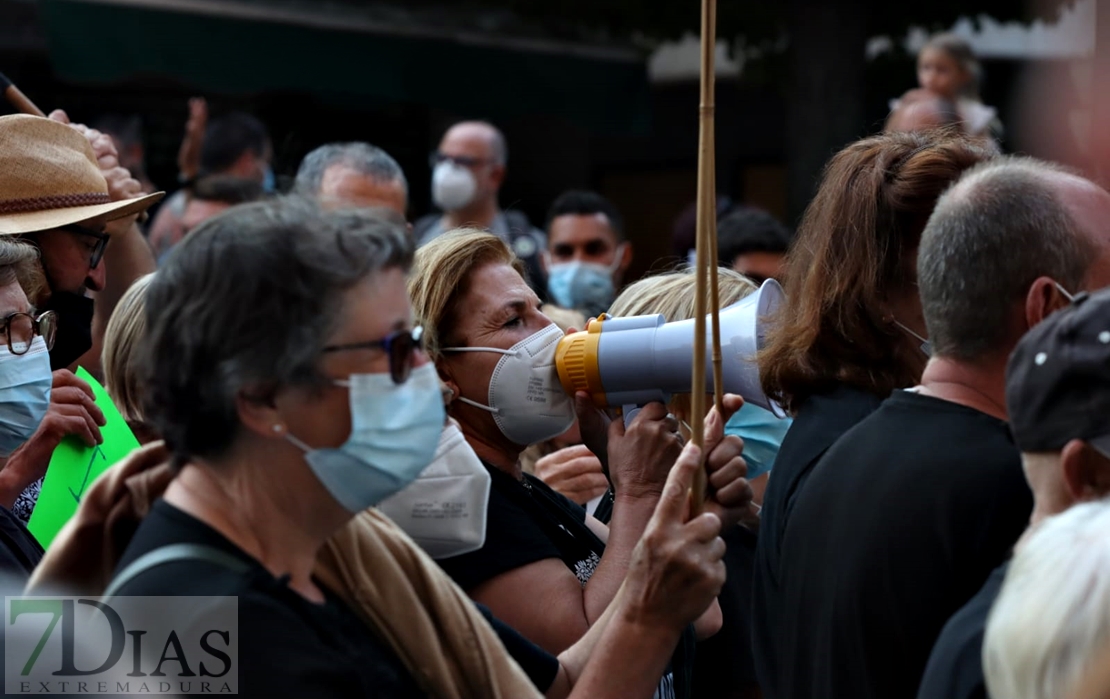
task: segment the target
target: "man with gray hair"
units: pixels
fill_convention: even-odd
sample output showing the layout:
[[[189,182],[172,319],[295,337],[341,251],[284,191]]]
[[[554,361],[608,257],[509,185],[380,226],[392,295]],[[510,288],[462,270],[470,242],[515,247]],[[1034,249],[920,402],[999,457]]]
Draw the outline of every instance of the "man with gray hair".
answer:
[[[1010,425],[1035,502],[1029,529],[1023,541],[1044,522],[1073,507],[1110,496],[1110,289],[1080,295],[1069,307],[1054,314],[1024,336],[1009,359],[1006,378],[1006,396]],[[1081,634],[1098,628],[1103,614],[1088,615],[1089,604],[1102,604],[1107,600],[1087,598],[1093,589],[1105,594],[1110,570],[1090,557],[1090,565],[1065,565],[1054,571],[1040,569],[1042,552],[1021,563],[1023,554],[995,570],[975,597],[948,621],[931,654],[918,699],[968,699],[985,696],[988,682],[996,699],[1015,696],[1013,688],[1024,686],[1025,696],[1068,696],[1072,688],[1063,684],[1074,682],[1097,648],[1085,647]],[[1059,553],[1081,557],[1091,542],[1083,540],[1077,550]],[[994,644],[983,645],[990,613]],[[1077,613],[1043,615],[1043,605]],[[993,665],[994,681],[985,681],[983,661]],[[1004,612],[994,603],[1002,591]]]
[[[392,210],[404,220],[408,202],[408,185],[403,172],[397,162],[384,150],[365,142],[328,143],[315,149],[304,158],[297,172],[294,187],[297,193],[318,200],[325,207],[375,207]]]
[[[504,135],[492,124],[482,121],[464,121],[454,125],[446,132],[431,159],[433,203],[444,213],[427,215],[416,222],[414,233],[419,244],[423,244],[447,231],[463,227],[479,228],[493,233],[509,244],[515,255],[526,265],[528,283],[542,299],[546,297],[546,274],[542,264],[542,254],[547,248],[547,236],[531,224],[522,212],[511,210],[501,210],[498,203],[498,194],[506,174],[508,151]]]
[[[781,616],[783,667],[807,669],[783,678],[781,694],[771,699],[914,696],[931,651],[945,621],[976,593],[1025,529],[1033,503],[1008,423],[1004,374],[1009,354],[1024,334],[1082,290],[1110,285],[1110,232],[1100,225],[1110,214],[1110,195],[1090,182],[1036,160],[994,159],[967,172],[939,201],[921,237],[917,270],[924,320],[933,350],[919,387],[897,391],[825,453],[796,499],[783,537],[781,571],[787,613]]]

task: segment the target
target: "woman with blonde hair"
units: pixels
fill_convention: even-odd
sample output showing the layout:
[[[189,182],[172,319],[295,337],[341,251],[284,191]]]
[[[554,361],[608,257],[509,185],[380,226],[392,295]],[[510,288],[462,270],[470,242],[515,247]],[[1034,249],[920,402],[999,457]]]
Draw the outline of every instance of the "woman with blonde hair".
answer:
[[[661,485],[681,446],[677,423],[662,404],[649,404],[626,429],[620,420],[598,435],[596,415],[581,421],[584,439],[594,453],[607,461],[616,499],[611,527],[607,527],[521,469],[519,455],[530,445],[563,433],[576,418],[576,400],[564,393],[555,371],[554,351],[564,333],[540,311],[540,301],[522,278],[522,265],[505,243],[490,233],[460,229],[439,237],[418,250],[409,289],[417,319],[423,325],[428,355],[454,396],[448,411],[492,476],[486,542],[481,549],[439,562],[467,593],[547,651],[558,653],[586,633],[606,609],[625,574],[629,545],[640,537],[658,499]],[[706,455],[710,479],[719,489],[707,505],[728,527],[751,502],[738,440],[723,436],[723,426],[728,417],[713,414],[707,422]],[[714,604],[700,623],[704,634],[719,628],[719,609]],[[685,694],[664,677],[663,697]],[[676,682],[682,685],[683,669],[672,666]],[[593,410],[587,401],[578,401],[577,407]]]
[[[106,390],[124,419],[142,445],[158,439],[157,435],[147,423],[142,405],[142,393],[138,381],[138,373],[135,368],[146,332],[145,301],[146,293],[154,277],[153,273],[141,277],[132,284],[120,299],[109,320],[105,333],[102,360]]]
[[[742,525],[734,525],[721,533],[726,545],[726,584],[718,598],[722,612],[723,624],[720,633],[698,644],[693,677],[694,696],[739,697],[759,697],[751,646],[751,583],[757,532]],[[696,275],[688,269],[645,278],[625,288],[610,307],[609,315],[616,317],[662,314],[668,323],[694,317],[696,297]],[[754,493],[753,502],[760,502],[780,444],[791,423],[789,419],[780,419],[761,407],[747,403],[726,423],[725,432],[743,438],[747,476]],[[720,308],[726,308],[758,290],[756,284],[732,269],[721,268],[717,271]],[[681,395],[672,398],[669,410],[685,424],[690,418],[690,395]],[[757,527],[758,519],[751,517],[748,522]]]

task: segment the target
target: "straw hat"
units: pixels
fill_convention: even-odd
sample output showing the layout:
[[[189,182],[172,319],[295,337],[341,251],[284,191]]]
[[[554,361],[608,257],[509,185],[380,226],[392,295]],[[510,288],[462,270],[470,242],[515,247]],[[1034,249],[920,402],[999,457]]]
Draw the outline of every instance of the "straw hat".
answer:
[[[42,231],[87,221],[106,222],[142,212],[164,196],[164,191],[137,198],[114,202],[110,200],[107,183],[101,173],[91,146],[87,139],[70,126],[45,118],[26,115],[0,116],[0,235],[12,235]]]

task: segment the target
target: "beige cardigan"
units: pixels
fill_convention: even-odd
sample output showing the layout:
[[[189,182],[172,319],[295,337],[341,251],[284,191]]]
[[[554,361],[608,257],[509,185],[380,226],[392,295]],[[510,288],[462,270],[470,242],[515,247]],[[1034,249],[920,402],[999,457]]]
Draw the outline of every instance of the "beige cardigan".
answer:
[[[319,582],[343,598],[385,642],[389,643],[424,690],[442,699],[538,699],[542,695],[506,651],[498,637],[464,592],[393,522],[373,508],[356,516],[327,542],[319,554],[315,574]],[[65,591],[69,594],[97,595],[103,592],[138,525],[173,478],[164,446],[159,441],[140,449],[102,475],[88,491],[77,512],[58,535],[28,583],[28,591]]]

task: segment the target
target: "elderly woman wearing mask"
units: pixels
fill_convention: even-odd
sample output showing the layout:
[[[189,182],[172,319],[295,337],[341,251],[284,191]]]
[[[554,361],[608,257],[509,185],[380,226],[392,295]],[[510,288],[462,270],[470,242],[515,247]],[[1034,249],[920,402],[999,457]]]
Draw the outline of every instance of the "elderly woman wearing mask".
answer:
[[[521,472],[518,459],[525,447],[564,432],[575,419],[575,400],[563,394],[554,368],[554,350],[563,332],[540,312],[539,300],[523,279],[521,264],[498,237],[478,231],[460,230],[441,236],[418,251],[409,287],[417,317],[425,328],[425,343],[440,375],[453,394],[449,412],[492,475],[486,543],[481,550],[439,561],[468,594],[549,652],[560,652],[581,637],[606,609],[627,571],[628,555],[655,508],[663,482],[681,447],[677,422],[661,404],[648,404],[626,429],[619,420],[609,427],[606,454],[616,494],[611,527],[606,527],[535,478]],[[750,502],[751,492],[745,479],[740,439],[723,437],[723,417],[715,414],[708,419],[706,449],[711,484],[716,490],[708,508],[720,514],[727,527]],[[598,444],[599,415],[582,413],[583,436],[590,445]],[[699,622],[699,631],[708,636],[720,626],[719,609],[715,604]],[[738,398],[728,403],[736,411]]]
[[[36,248],[7,237],[0,239],[0,373],[0,459],[5,459],[31,437],[48,415],[52,378],[48,353],[55,338],[56,320],[54,312],[36,313],[27,298],[34,296],[44,283]],[[6,545],[0,547],[0,572],[7,573],[18,579],[28,575],[43,555],[42,548],[10,510],[18,493],[42,476],[47,464],[42,462],[39,469],[29,473],[11,466],[0,470],[0,536]],[[55,422],[67,419],[65,415],[54,415],[49,418]]]
[[[403,230],[357,212],[324,214],[300,202],[275,202],[231,211],[199,228],[133,301],[147,305],[147,329],[126,340],[140,343],[143,380],[131,385],[127,367],[116,378],[133,388],[153,431],[165,437],[176,473],[162,499],[124,515],[124,502],[142,497],[135,480],[168,468],[156,465],[161,443],[150,445],[97,481],[43,563],[37,586],[82,586],[97,577],[95,554],[80,570],[72,562],[88,549],[110,554],[114,538],[133,531],[108,593],[130,595],[234,595],[238,597],[240,686],[245,693],[272,696],[359,696],[528,697],[539,696],[465,596],[389,521],[367,506],[408,485],[432,457],[444,418],[438,383],[420,351],[403,282],[412,246]],[[723,582],[718,519],[710,514],[686,522],[681,505],[698,457],[688,448],[668,481],[661,505],[635,552],[615,604],[587,638],[548,664],[545,696],[608,697],[650,695],[683,625],[701,613]],[[166,546],[184,543],[195,548],[168,556]]]

